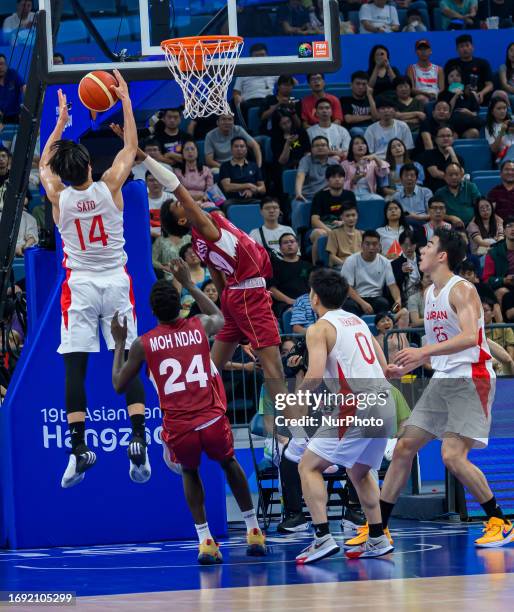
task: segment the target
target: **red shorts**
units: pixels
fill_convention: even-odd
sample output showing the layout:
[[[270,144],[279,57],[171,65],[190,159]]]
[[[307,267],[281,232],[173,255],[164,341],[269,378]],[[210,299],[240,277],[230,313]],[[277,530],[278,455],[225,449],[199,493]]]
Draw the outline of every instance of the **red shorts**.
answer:
[[[163,429],[161,438],[168,447],[172,461],[178,463],[187,469],[196,469],[200,465],[202,451],[211,459],[220,462],[232,458],[234,454],[233,434],[227,415],[222,415],[215,423],[202,429],[196,430],[189,430],[179,433],[175,431],[172,433]]]
[[[225,324],[223,328],[216,336],[216,340],[229,343],[235,342],[239,343],[247,339],[253,349],[257,349],[280,345],[280,336],[277,321],[272,310],[272,301],[271,294],[263,287],[244,289],[236,289],[224,288],[221,299],[221,309],[225,318]]]

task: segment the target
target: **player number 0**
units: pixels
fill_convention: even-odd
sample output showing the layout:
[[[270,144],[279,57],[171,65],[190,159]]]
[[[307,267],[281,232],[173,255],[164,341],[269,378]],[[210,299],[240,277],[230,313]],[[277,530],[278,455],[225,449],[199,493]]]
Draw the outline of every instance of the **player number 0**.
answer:
[[[369,364],[373,364],[375,361],[375,355],[373,350],[365,334],[361,332],[357,332],[355,335],[355,339],[362,355],[365,361]]]

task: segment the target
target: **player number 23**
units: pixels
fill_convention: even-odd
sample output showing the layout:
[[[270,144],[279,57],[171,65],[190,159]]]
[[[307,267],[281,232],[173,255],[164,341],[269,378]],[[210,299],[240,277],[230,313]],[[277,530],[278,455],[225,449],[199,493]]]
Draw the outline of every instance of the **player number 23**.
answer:
[[[88,238],[89,244],[92,244],[96,242],[102,242],[103,247],[107,246],[108,240],[108,236],[105,232],[102,216],[100,215],[95,215],[92,220]],[[86,251],[86,245],[82,228],[81,223],[79,219],[75,219],[75,224],[80,245],[82,251]]]
[[[164,393],[167,395],[178,392],[185,391],[187,383],[199,382],[200,387],[207,387],[208,376],[205,371],[201,355],[198,354],[193,357],[189,366],[185,374],[185,380],[179,381],[182,376],[182,366],[178,360],[171,358],[166,359],[162,361],[159,367],[159,372],[162,376],[167,374],[171,368],[171,372],[165,384]]]

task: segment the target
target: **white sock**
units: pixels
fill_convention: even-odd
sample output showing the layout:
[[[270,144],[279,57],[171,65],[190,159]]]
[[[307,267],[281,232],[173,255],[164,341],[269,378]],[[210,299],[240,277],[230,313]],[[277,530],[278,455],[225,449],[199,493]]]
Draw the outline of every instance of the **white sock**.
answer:
[[[255,509],[252,509],[242,513],[243,514],[243,518],[246,524],[247,531],[251,531],[250,530],[255,528],[259,529],[259,525],[257,520],[256,513]]]
[[[201,543],[206,539],[213,539],[209,528],[208,523],[207,523],[199,525],[195,524],[195,529],[196,529],[199,540],[200,544]]]

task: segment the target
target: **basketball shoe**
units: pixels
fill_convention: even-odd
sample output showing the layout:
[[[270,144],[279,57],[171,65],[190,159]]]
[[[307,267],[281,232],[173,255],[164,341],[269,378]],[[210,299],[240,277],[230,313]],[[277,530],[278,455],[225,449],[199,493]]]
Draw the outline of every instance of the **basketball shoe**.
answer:
[[[266,543],[266,537],[259,528],[252,528],[247,533],[247,555],[252,556],[264,556],[267,554]]]
[[[360,546],[366,543],[368,539],[369,535],[369,527],[367,522],[365,525],[357,529],[357,536],[348,540],[344,540],[344,546],[350,548]],[[389,529],[385,527],[384,533],[387,537],[392,547],[393,541]]]
[[[61,481],[62,488],[69,488],[81,483],[85,476],[84,473],[94,465],[96,461],[96,454],[84,444],[77,447],[70,455],[68,464]]]
[[[218,564],[223,562],[223,558],[221,553],[219,549],[219,544],[212,539],[208,538],[199,544],[198,562],[203,565],[207,565]]]
[[[340,549],[332,535],[330,533],[320,538],[316,538],[309,546],[302,550],[300,554],[296,556],[296,563],[301,565],[315,562],[332,555],[336,554]]]
[[[310,524],[304,517],[303,513],[296,514],[291,514],[287,516],[282,522],[278,524],[277,528],[277,532],[286,534],[309,530]]]
[[[364,514],[359,506],[348,505],[343,507],[343,514],[341,522],[341,526],[345,534],[357,533],[358,529],[366,524],[366,519]]]
[[[491,517],[488,521],[484,523],[483,536],[475,540],[475,545],[478,547],[485,547],[494,548],[503,546],[513,541],[514,541],[514,525],[509,521],[495,517]]]
[[[130,463],[129,471],[129,475],[132,481],[136,483],[144,483],[148,481],[151,475],[151,468],[146,447],[146,444],[144,440],[138,437],[134,437],[129,444],[127,451]]]
[[[368,537],[365,542],[358,547],[354,548],[345,552],[346,557],[350,559],[369,558],[379,557],[387,554],[394,550],[393,546],[391,544],[388,536],[384,534],[385,535],[375,538]]]

